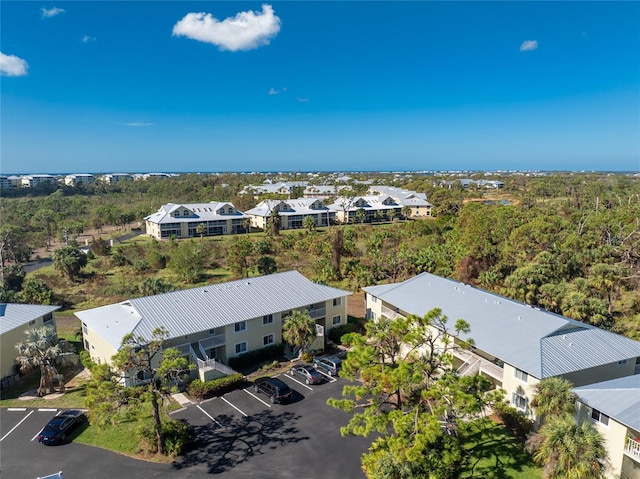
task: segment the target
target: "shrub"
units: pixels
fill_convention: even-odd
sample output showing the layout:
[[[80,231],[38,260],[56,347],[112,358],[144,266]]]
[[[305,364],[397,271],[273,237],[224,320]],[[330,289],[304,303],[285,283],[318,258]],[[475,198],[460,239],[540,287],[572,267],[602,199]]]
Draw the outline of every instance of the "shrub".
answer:
[[[284,344],[278,344],[265,347],[257,350],[251,351],[229,359],[229,366],[234,369],[240,369],[260,363],[281,357],[284,353]]]
[[[351,333],[356,331],[356,325],[352,323],[348,323],[332,328],[329,332],[329,339],[337,344],[342,344],[341,338],[346,334]]]
[[[187,394],[195,399],[200,400],[215,396],[219,396],[236,388],[244,379],[243,375],[239,373],[236,373],[228,376],[204,382],[199,379],[196,379],[189,384],[186,389]]]
[[[304,352],[301,357],[302,361],[306,362],[308,363],[313,361],[313,355],[308,352]]]
[[[513,407],[505,403],[501,403],[494,406],[494,411],[496,415],[505,427],[516,437],[523,442],[533,429],[533,421],[520,413]]]
[[[187,424],[183,422],[169,419],[162,423],[162,429],[164,436],[164,443],[166,456],[175,457],[181,453],[189,441],[190,436]],[[140,448],[143,452],[154,453],[158,453],[156,438],[152,421],[146,421],[137,427],[136,431],[140,441]]]

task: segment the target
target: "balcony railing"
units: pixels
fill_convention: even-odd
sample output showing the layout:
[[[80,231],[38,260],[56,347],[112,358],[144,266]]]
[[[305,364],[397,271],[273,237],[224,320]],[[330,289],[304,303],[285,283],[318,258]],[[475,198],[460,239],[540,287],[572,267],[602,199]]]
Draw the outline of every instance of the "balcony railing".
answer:
[[[326,316],[326,308],[318,308],[314,309],[308,309],[307,312],[312,319],[316,319],[321,318]]]
[[[225,344],[225,334],[219,334],[199,341],[202,348],[206,350],[212,349]]]
[[[640,460],[640,439],[629,436],[627,436],[625,443],[624,452],[637,460]]]
[[[457,370],[462,374],[473,374],[479,371],[498,380],[502,381],[504,372],[503,368],[489,360],[478,355],[470,351],[463,349],[454,350],[454,355],[463,360],[463,365]]]

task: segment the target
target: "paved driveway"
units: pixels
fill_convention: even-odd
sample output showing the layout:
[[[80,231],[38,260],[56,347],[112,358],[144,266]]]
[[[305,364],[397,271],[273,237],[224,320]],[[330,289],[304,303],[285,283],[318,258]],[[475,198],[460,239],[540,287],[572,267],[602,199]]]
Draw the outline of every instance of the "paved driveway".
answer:
[[[360,457],[371,441],[363,438],[341,437],[339,428],[348,421],[348,414],[325,405],[327,397],[339,397],[343,384],[343,380],[308,386],[287,375],[279,376],[290,385],[295,392],[293,402],[286,405],[270,404],[266,396],[254,393],[252,388],[234,391],[222,397],[206,401],[201,404],[192,404],[173,414],[174,418],[187,421],[193,428],[194,440],[192,447],[172,464],[156,464],[143,462],[113,453],[73,442],[58,446],[44,446],[38,443],[36,437],[46,422],[59,411],[49,409],[1,409],[0,414],[1,478],[6,479],[29,479],[63,470],[65,479],[160,478],[202,478],[220,474],[225,478],[287,478],[324,479],[338,478],[355,479],[365,477],[360,468]]]

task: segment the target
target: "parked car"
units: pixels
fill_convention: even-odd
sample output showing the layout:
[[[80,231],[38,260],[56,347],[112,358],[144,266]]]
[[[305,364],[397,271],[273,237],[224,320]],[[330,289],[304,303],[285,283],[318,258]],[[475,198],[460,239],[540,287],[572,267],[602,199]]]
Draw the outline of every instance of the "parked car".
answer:
[[[315,358],[313,361],[314,367],[318,370],[323,372],[331,376],[337,376],[339,370],[341,366],[341,359],[334,356],[329,357]]]
[[[290,401],[293,396],[293,392],[289,387],[289,386],[282,381],[276,378],[263,378],[258,380],[254,384],[254,390],[256,393],[261,392],[269,396],[271,403],[285,403]]]
[[[313,366],[307,365],[299,365],[292,367],[289,371],[290,376],[297,376],[305,381],[306,384],[320,384],[323,380],[323,376]]]
[[[77,410],[68,410],[62,412],[50,420],[44,427],[37,437],[38,442],[48,445],[61,443],[65,441],[69,432],[85,421],[86,419],[84,412]]]

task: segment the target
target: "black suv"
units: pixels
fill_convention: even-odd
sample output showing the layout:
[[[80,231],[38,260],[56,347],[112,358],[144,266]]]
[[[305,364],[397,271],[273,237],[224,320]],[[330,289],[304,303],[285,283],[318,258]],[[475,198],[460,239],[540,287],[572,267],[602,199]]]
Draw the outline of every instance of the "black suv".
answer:
[[[279,379],[273,378],[264,378],[257,380],[254,384],[254,392],[262,392],[268,396],[269,396],[271,403],[283,403],[288,402],[293,398],[293,393],[289,386]]]

